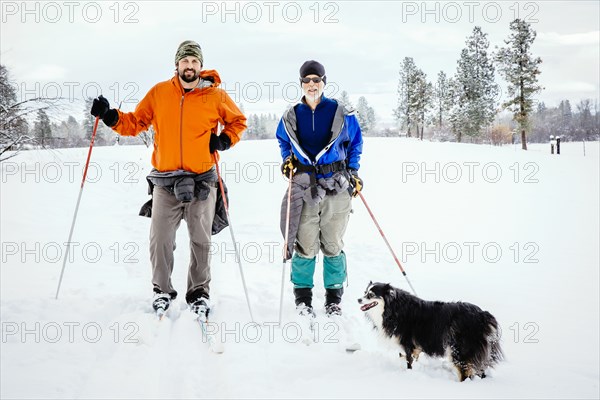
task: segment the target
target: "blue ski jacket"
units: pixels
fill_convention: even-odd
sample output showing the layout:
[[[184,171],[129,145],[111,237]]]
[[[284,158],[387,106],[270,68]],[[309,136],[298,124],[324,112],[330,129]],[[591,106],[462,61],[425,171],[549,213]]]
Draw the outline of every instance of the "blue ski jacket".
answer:
[[[302,101],[291,107],[283,114],[277,129],[276,135],[280,148],[283,161],[293,153],[300,163],[311,166],[325,165],[344,160],[347,168],[356,170],[360,169],[360,159],[362,152],[363,140],[358,121],[353,110],[347,108],[336,101],[322,96],[321,100],[314,111]],[[317,178],[332,176],[333,172],[323,175],[317,175]]]

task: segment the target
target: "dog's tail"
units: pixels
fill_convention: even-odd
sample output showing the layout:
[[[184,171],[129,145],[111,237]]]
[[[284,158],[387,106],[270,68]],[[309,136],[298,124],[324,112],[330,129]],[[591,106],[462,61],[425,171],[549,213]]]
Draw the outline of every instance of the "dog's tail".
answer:
[[[482,376],[488,368],[493,368],[499,362],[504,359],[504,355],[500,345],[500,332],[497,321],[493,315],[486,311],[479,314],[481,328],[477,343],[478,344],[470,360],[471,365],[474,371],[473,372]]]
[[[487,348],[485,360],[486,367],[492,367],[504,359],[504,354],[500,345],[500,330],[497,321],[493,315],[486,311],[483,314],[485,325],[484,332],[487,344]]]

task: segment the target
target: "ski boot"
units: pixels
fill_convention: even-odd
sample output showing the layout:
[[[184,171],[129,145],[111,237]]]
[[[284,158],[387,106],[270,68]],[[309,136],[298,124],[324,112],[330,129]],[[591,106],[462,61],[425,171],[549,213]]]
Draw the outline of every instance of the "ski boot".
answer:
[[[167,293],[159,292],[155,292],[154,295],[152,306],[158,318],[162,319],[169,307],[171,302],[171,296]]]
[[[204,297],[200,297],[191,303],[189,305],[192,312],[198,315],[198,318],[202,321],[207,321],[208,316],[210,311],[210,303],[208,298]]]
[[[327,316],[342,316],[342,311],[340,305],[342,297],[343,291],[343,287],[338,289],[326,289],[326,293],[325,310]]]
[[[312,288],[294,288],[295,301],[297,313],[302,316],[309,316],[314,317],[315,315],[312,306]]]

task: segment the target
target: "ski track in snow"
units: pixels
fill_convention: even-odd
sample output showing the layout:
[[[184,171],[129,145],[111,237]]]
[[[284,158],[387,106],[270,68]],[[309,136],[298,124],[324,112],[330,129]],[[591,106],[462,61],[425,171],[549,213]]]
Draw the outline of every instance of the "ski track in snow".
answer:
[[[366,138],[360,174],[366,183],[364,195],[422,299],[471,302],[494,314],[502,327],[502,343],[507,359],[485,378],[459,384],[447,361],[422,356],[409,372],[396,347],[373,331],[361,314],[356,301],[370,280],[388,282],[409,291],[403,278],[359,199],[354,200],[353,211],[345,239],[350,275],[342,304],[343,318],[324,317],[321,263],[315,273],[316,342],[306,346],[295,334],[300,324],[295,315],[291,285],[286,279],[283,329],[277,328],[281,272],[281,241],[278,210],[287,184],[279,175],[277,143],[273,140],[246,142],[222,154],[222,172],[230,190],[232,218],[257,325],[251,324],[228,228],[214,237],[211,322],[225,338],[225,353],[212,354],[195,319],[184,303],[189,249],[185,222],[178,231],[173,282],[180,294],[161,323],[152,315],[148,245],[149,219],[136,216],[140,206],[148,199],[145,178],[150,169],[150,150],[140,146],[95,148],[91,159],[95,164],[86,183],[74,235],[73,262],[68,262],[59,300],[53,300],[63,259],[59,255],[67,238],[87,149],[28,151],[1,165],[1,207],[2,265],[0,273],[2,335],[0,369],[0,398],[271,398],[599,398],[599,202],[598,143],[586,143],[586,158],[581,155],[581,143],[564,143],[561,156],[550,156],[546,145],[530,145],[531,151],[451,143],[432,143],[393,138]],[[480,249],[487,243],[496,243],[503,253],[494,263],[483,258]],[[438,243],[449,251],[459,246],[464,252],[458,262],[450,262],[451,253],[426,254]],[[494,184],[480,174],[486,164],[490,173],[500,170],[501,178]],[[447,176],[420,175],[424,167],[434,169],[437,162]],[[462,243],[480,241],[472,261]],[[465,163],[479,163],[471,183]],[[427,246],[411,256],[405,243]],[[359,342],[362,350],[347,354],[346,345]],[[463,175],[458,183],[449,183],[457,166]],[[68,162],[78,163],[71,180]],[[518,242],[519,253],[510,247]]]

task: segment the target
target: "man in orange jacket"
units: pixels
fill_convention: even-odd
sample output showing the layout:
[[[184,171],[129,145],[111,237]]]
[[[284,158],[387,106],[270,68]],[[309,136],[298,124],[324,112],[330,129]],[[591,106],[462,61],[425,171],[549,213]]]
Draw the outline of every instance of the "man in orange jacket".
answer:
[[[214,163],[213,152],[226,150],[240,141],[243,132],[246,128],[246,118],[226,92],[218,87],[221,81],[217,72],[213,70],[202,70],[203,58],[201,48],[196,42],[187,40],[179,45],[175,58],[176,74],[172,79],[156,84],[141,101],[133,112],[127,113],[110,108],[108,101],[102,96],[94,100],[90,114],[101,118],[105,124],[121,135],[133,136],[145,131],[152,125],[155,131],[154,148],[151,161],[154,168],[148,178],[153,194],[151,214],[150,249],[154,290],[153,308],[160,315],[164,314],[177,294],[171,282],[174,261],[175,235],[182,219],[186,220],[189,232],[191,256],[187,282],[186,300],[192,311],[206,317],[209,311],[210,249],[212,229],[216,206],[218,186]],[[224,127],[218,135],[218,124]]]

